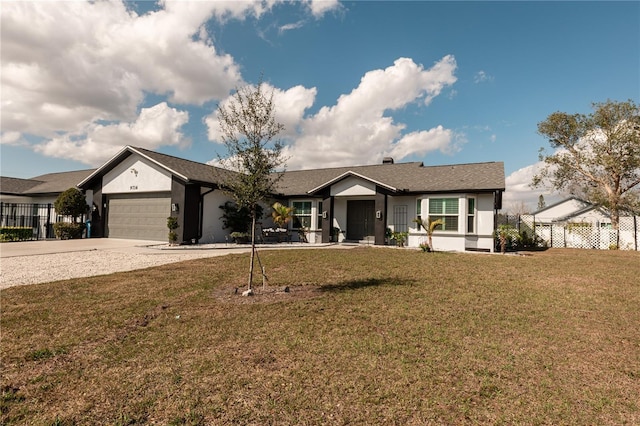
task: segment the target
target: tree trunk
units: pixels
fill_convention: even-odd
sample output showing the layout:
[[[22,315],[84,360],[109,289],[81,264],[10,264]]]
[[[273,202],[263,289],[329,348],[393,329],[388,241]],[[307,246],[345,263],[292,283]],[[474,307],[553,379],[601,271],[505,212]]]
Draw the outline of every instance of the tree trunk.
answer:
[[[256,216],[255,206],[252,210],[252,218],[251,241],[251,245],[250,266],[248,282],[248,290],[251,291],[252,289],[252,280],[254,267],[255,247],[255,238]]]

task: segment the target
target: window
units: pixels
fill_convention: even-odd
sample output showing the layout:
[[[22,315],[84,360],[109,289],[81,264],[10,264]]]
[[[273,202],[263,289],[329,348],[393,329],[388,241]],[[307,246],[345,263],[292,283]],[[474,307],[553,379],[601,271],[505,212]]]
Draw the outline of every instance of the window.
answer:
[[[429,200],[429,216],[431,220],[436,220],[441,219],[444,223],[436,228],[436,230],[449,231],[458,231],[458,198],[433,198]]]
[[[319,201],[318,203],[317,216],[317,224],[316,229],[321,230],[322,228],[323,217],[322,216],[323,211],[322,206],[322,201]]]
[[[407,221],[407,205],[398,205],[394,207],[393,213],[393,217],[394,231],[397,232],[408,232]]]
[[[295,201],[291,204],[294,209],[293,229],[311,228],[311,201],[305,201],[297,202]]]
[[[467,201],[467,233],[475,233],[475,198],[468,198]]]
[[[421,205],[422,201],[421,199],[417,199],[416,202],[416,216],[419,218],[421,218]]]

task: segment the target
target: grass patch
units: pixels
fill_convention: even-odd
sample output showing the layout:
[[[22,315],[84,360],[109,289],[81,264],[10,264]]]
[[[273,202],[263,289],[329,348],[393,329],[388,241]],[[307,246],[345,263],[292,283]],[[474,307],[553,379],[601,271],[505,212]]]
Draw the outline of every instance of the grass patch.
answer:
[[[2,424],[297,424],[640,424],[640,363],[640,253],[618,251],[549,250],[528,256],[429,253],[378,248],[348,250],[289,250],[260,252],[271,285],[250,299],[234,293],[245,285],[248,255],[195,260],[144,270],[2,290]]]

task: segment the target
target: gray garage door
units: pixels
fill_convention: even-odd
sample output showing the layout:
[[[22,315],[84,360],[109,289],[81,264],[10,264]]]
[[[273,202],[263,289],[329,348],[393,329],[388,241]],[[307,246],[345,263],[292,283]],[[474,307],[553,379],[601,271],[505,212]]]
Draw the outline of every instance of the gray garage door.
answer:
[[[171,200],[169,193],[150,193],[146,194],[121,194],[108,196],[107,223],[107,236],[111,238],[138,239],[146,240],[167,241],[168,236],[167,218],[170,214]]]

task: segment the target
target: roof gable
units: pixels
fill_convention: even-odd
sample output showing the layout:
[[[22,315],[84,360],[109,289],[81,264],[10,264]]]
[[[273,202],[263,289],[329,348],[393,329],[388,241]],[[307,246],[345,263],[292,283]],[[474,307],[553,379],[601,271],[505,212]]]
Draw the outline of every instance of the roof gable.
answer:
[[[310,189],[307,193],[312,194],[316,193],[327,187],[331,186],[350,177],[354,177],[359,178],[385,188],[396,193],[397,189],[384,183],[376,181],[368,177],[352,171],[350,170],[326,182],[315,188]]]
[[[131,155],[137,155],[147,160],[176,177],[186,182],[197,182],[212,185],[216,185],[222,180],[235,173],[231,171],[205,164],[168,155],[159,153],[142,148],[126,146],[93,173],[77,185],[83,188],[90,186],[92,181],[101,176],[103,176],[111,170],[124,159]]]

